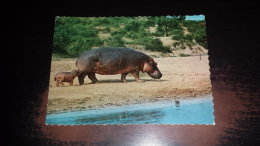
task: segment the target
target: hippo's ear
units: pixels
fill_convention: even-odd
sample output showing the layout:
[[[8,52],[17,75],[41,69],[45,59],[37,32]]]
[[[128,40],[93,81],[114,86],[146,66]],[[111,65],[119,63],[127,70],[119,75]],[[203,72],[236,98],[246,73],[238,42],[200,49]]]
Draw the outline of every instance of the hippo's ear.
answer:
[[[157,64],[154,60],[153,58],[149,58],[149,63],[152,63],[156,65],[157,67]]]
[[[149,58],[149,63],[155,62],[154,61],[154,59],[153,58]]]
[[[149,63],[152,63],[156,65],[157,67],[157,64],[154,60],[153,58],[149,58]]]

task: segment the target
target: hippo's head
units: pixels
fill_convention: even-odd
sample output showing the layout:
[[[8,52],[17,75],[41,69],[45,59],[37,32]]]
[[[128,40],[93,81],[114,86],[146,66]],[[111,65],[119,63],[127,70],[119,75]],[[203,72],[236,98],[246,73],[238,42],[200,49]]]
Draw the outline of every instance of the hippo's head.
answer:
[[[78,76],[79,75],[79,71],[75,69],[70,73],[74,76]]]
[[[143,66],[143,72],[145,72],[150,76],[155,79],[159,79],[163,76],[162,75],[160,71],[157,66],[157,63],[155,62],[154,61],[151,57],[149,60],[149,62],[145,62]]]

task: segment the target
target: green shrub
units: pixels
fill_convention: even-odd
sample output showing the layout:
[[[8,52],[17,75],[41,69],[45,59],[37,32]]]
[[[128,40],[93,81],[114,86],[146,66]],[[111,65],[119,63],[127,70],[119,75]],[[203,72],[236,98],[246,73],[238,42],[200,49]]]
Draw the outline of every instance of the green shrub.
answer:
[[[124,31],[120,30],[122,31],[113,31],[111,34],[111,36],[118,36],[123,37],[126,33],[127,35],[127,32],[123,30]]]
[[[156,39],[149,38],[145,38],[141,41],[143,41],[143,45],[145,46],[145,49],[153,51],[160,51],[164,49],[163,46],[162,41],[161,43],[160,39],[156,38]]]
[[[98,37],[98,32],[94,27],[86,26],[84,25],[83,21],[88,19],[82,19],[78,17],[62,17],[56,20],[56,21],[54,33],[53,46],[53,51],[54,53],[59,52],[66,52],[70,54],[71,56],[75,56],[79,55],[83,52],[90,49],[95,46],[100,46],[104,43]]]
[[[178,44],[173,44],[179,49],[183,48],[188,45],[190,47],[195,44],[193,41],[194,40],[200,45],[207,48],[206,39],[206,31],[205,26],[201,25],[201,23],[205,23],[205,21],[188,21],[184,20],[184,17],[175,17],[171,18],[161,17],[85,17],[56,17],[55,28],[54,32],[53,45],[53,54],[63,54],[59,56],[63,57],[65,53],[66,55],[72,57],[77,56],[83,52],[92,48],[95,47],[107,46],[112,47],[123,47],[126,45],[124,44],[142,46],[146,49],[162,52],[164,53],[171,52],[169,47],[164,47],[160,39],[154,39],[151,37],[161,37],[169,35],[175,40],[178,40]],[[98,36],[98,32],[106,33],[110,33],[112,35],[107,38],[108,35],[101,40]],[[147,29],[152,26],[153,26],[158,25],[156,33],[150,33]],[[190,34],[184,35],[182,26],[186,26]]]
[[[138,32],[142,26],[140,22],[136,21],[132,21],[129,23],[124,27],[126,31],[131,31]]]
[[[186,49],[186,47],[184,45],[180,47],[182,49]]]
[[[160,58],[156,55],[149,55],[150,57],[155,58]]]
[[[144,45],[145,49],[148,50],[161,52],[166,53],[171,52],[169,48],[170,47],[163,47],[163,44],[159,38],[154,38],[156,39],[150,38],[144,38],[137,40],[137,43],[141,45]]]
[[[173,46],[176,47],[182,43],[176,42],[175,43],[174,41]]]
[[[110,27],[104,27],[106,28],[101,31],[104,33],[110,33],[111,32]]]
[[[177,34],[173,36],[172,39],[175,40],[179,40],[177,41],[184,40],[185,40],[185,36],[181,34]]]
[[[67,53],[67,52],[65,53],[52,53],[52,61],[59,61],[63,58],[73,58],[77,56],[73,56]]]
[[[154,20],[149,20],[145,22],[145,27],[154,27],[155,23],[156,24]]]
[[[108,37],[108,38],[104,40],[104,46],[107,47],[125,47],[125,45],[123,44],[125,44],[124,40],[123,40],[121,35],[119,34],[115,35],[111,37]]]
[[[170,31],[170,34],[173,35],[183,35],[184,37],[184,33],[182,29],[174,29]]]
[[[160,31],[156,31],[155,33],[151,33],[152,36],[157,37],[163,37],[164,35],[164,33]]]
[[[205,21],[185,21],[184,20],[183,25],[188,28],[188,30],[191,34],[195,41],[200,45],[207,49],[207,42],[206,33],[206,29],[205,25],[201,25],[205,23]]]
[[[185,36],[185,37],[187,41],[188,42],[192,42],[193,40],[193,39],[192,35],[188,34],[186,35]]]
[[[207,44],[206,31],[204,30],[197,30],[199,31],[195,31],[197,32],[193,34],[195,35],[193,35],[195,40],[196,40],[196,42],[202,46],[207,49]]]
[[[149,37],[151,36],[150,33],[143,29],[139,29],[141,30],[139,32],[131,31],[126,34],[125,37],[128,38],[135,40]]]
[[[128,32],[125,36],[125,37],[132,39],[136,39],[139,38],[139,34],[133,31]]]
[[[179,56],[182,57],[186,57],[191,55],[187,54],[180,53]]]
[[[163,58],[167,56],[165,53],[160,53],[160,56]]]

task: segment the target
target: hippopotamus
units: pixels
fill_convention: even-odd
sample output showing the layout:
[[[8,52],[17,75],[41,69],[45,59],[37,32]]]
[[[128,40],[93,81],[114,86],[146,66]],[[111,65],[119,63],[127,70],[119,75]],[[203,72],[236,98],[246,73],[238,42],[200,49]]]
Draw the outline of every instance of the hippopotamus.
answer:
[[[99,48],[97,49],[92,49],[81,54],[79,58],[77,59],[76,64],[79,74],[78,78],[80,86],[84,83],[84,79],[88,74],[88,78],[94,83],[100,82],[96,79],[95,73],[103,75],[110,75],[121,74],[121,82],[127,82],[125,78],[126,78],[127,74],[131,73],[134,77],[137,82],[145,82],[139,78],[139,71],[145,72],[151,77],[155,79],[159,79],[163,76],[157,66],[157,64],[154,59],[147,55],[141,52],[128,48]]]
[[[61,72],[57,73],[54,77],[54,79],[57,83],[56,82],[56,86],[60,86],[58,85],[61,84],[63,85],[63,82],[70,82],[71,87],[73,84],[74,78],[79,75],[77,70],[74,70],[70,72]]]

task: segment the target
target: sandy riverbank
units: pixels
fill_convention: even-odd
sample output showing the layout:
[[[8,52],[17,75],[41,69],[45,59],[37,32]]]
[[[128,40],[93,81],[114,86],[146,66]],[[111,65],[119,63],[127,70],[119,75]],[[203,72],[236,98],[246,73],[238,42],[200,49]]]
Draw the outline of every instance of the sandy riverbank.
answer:
[[[64,85],[57,88],[53,79],[55,74],[60,71],[69,71],[76,69],[75,60],[52,61],[50,80],[50,86],[49,91],[47,113],[61,112],[71,110],[80,110],[92,108],[97,108],[109,106],[117,106],[149,102],[154,102],[158,101],[192,97],[196,98],[206,95],[211,94],[211,88],[209,66],[208,56],[202,56],[200,61],[200,56],[194,56],[192,57],[181,57],[159,58],[153,59],[158,63],[158,67],[163,75],[160,80],[153,79],[146,74],[141,74],[140,78],[146,81],[143,83],[137,83],[131,75],[126,76],[128,83],[123,83],[120,81],[121,75],[96,75],[98,80],[102,83],[92,84],[91,82],[86,76],[85,83],[86,84],[79,86],[77,76],[74,81],[74,86],[69,86],[69,83],[64,83]]]

